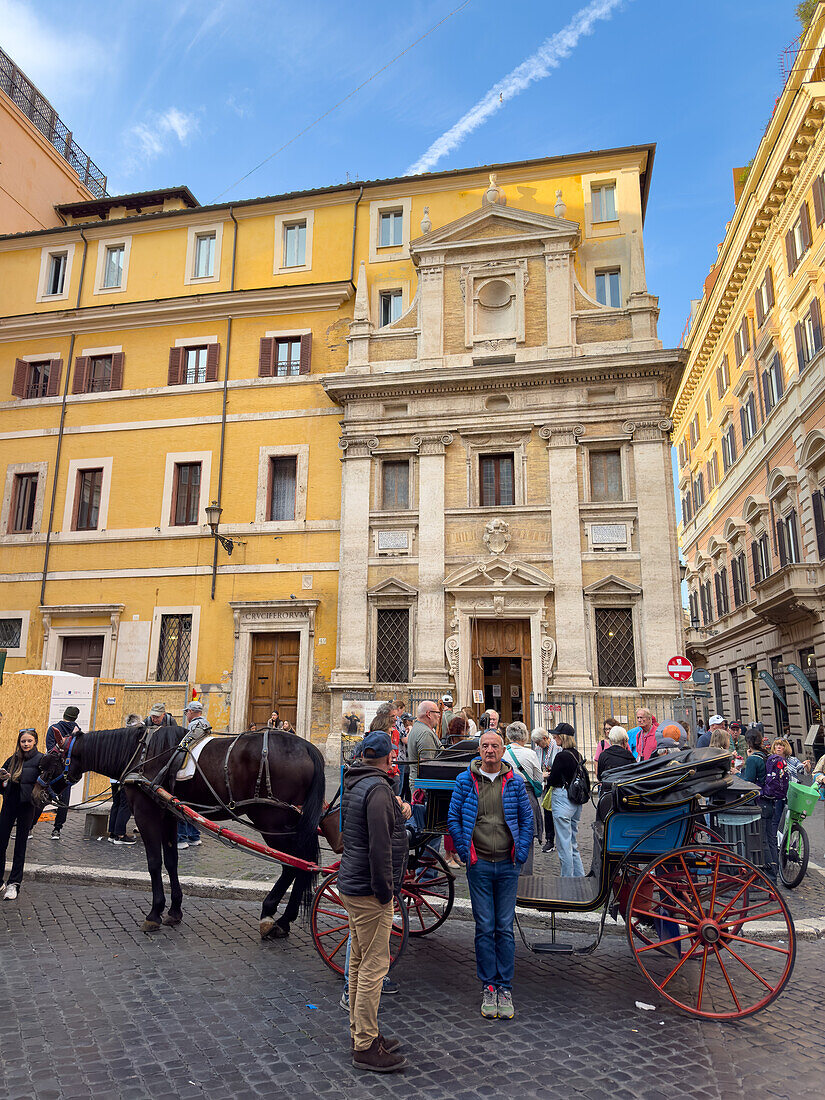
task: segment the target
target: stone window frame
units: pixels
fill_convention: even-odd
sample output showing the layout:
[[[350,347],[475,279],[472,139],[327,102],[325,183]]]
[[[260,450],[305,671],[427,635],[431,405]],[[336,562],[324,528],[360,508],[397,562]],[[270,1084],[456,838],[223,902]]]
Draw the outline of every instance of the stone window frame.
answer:
[[[131,235],[109,238],[102,238],[98,240],[98,244],[93,291],[94,296],[110,294],[123,293],[127,290],[129,265],[132,241]],[[113,247],[124,247],[121,284],[113,287],[104,287],[103,282],[107,250]]]
[[[369,263],[374,264],[409,259],[409,247],[411,235],[411,217],[412,197],[404,197],[374,200],[369,204]],[[402,244],[398,247],[393,246],[383,247],[379,246],[380,222],[380,212],[398,209],[402,210],[403,221],[402,228]]]
[[[65,300],[69,297],[75,246],[75,242],[66,242],[68,243],[47,245],[42,248],[36,298],[37,303],[45,303]],[[46,289],[49,272],[51,255],[66,252],[66,267],[62,292],[58,294],[48,294]]]
[[[371,315],[374,319],[374,335],[398,335],[397,330],[393,329],[410,309],[411,303],[411,286],[408,278],[394,278],[387,276],[380,276],[372,280],[370,291],[370,307]],[[399,318],[385,326],[380,325],[381,294],[400,290],[402,302]]]
[[[49,464],[48,461],[35,462],[11,463],[6,466],[6,476],[0,516],[0,535],[4,542],[29,542],[41,532]],[[38,480],[35,498],[35,507],[31,532],[8,532],[15,477],[19,474],[38,474]]]
[[[499,433],[487,431],[474,435],[461,434],[467,458],[467,507],[478,510],[482,514],[494,513],[502,508],[508,509],[526,505],[527,481],[525,470],[527,459],[527,448],[530,441],[532,430],[528,428],[520,431]],[[505,506],[497,505],[481,506],[480,461],[481,455],[496,455],[498,454],[512,454],[514,471],[514,504]]]
[[[371,683],[376,684],[378,635],[377,628],[378,610],[409,610],[408,632],[408,674],[411,681],[415,657],[415,637],[419,591],[393,578],[388,578],[385,582],[367,591],[369,632],[368,643],[369,665],[369,678]],[[385,594],[381,589],[390,589]]]
[[[631,442],[625,437],[617,437],[616,439],[582,440],[580,444],[584,449],[583,476],[584,502],[595,504],[606,507],[613,505],[624,505],[632,501],[630,477]],[[614,451],[619,450],[620,456],[622,492],[622,498],[617,501],[594,501],[592,497],[592,491],[590,469],[590,453],[598,451]]]
[[[419,503],[419,466],[417,449],[411,447],[398,447],[373,452],[373,473],[371,490],[372,510],[387,518],[417,512]],[[383,463],[388,462],[397,462],[409,459],[409,497],[407,509],[389,510],[383,508]]]
[[[191,225],[187,227],[187,240],[183,281],[185,285],[197,285],[221,281],[222,238],[223,234],[224,222],[215,222]],[[196,238],[210,233],[215,233],[214,271],[212,275],[199,277],[194,275],[194,266],[196,254]],[[212,342],[218,342],[216,337]]]
[[[631,610],[633,632],[634,658],[636,673],[636,688],[614,689],[627,691],[640,690],[644,683],[642,616],[642,593],[627,592],[618,593],[600,593],[584,594],[587,617],[587,637],[591,660],[591,673],[594,687],[598,687],[598,659],[596,617],[596,609]],[[603,690],[612,690],[606,686]]]
[[[524,345],[526,338],[525,297],[525,289],[529,280],[527,262],[524,256],[490,263],[481,261],[462,265],[460,279],[465,308],[465,348],[472,349],[475,343],[485,343],[489,341],[514,341],[516,345]],[[477,287],[497,279],[507,279],[512,278],[514,287],[516,323],[514,335],[475,332],[475,305],[478,295]]]
[[[306,272],[312,270],[312,257],[314,226],[314,210],[309,209],[287,212],[276,215],[274,219],[274,242],[273,275],[289,274],[293,272]],[[301,223],[305,223],[306,228],[305,245],[305,263],[301,265],[287,265],[283,264],[285,229],[289,226]]]
[[[13,609],[9,609],[3,608],[0,617],[7,619],[21,619],[20,645],[18,647],[6,650],[7,658],[26,658],[27,654],[27,647],[31,613],[31,610]],[[6,669],[7,675],[10,670]]]
[[[95,538],[106,532],[108,527],[108,511],[112,479],[113,455],[101,458],[97,457],[74,459],[70,460],[66,477],[66,484],[63,519],[61,529],[61,538],[81,541]],[[79,471],[99,468],[103,470],[97,527],[92,530],[73,530],[73,523]]]
[[[209,502],[211,475],[212,451],[168,452],[165,457],[164,479],[161,505],[160,530],[163,535],[183,535],[190,534],[202,535],[202,528],[206,526],[206,517],[205,510]],[[176,465],[201,463],[201,476],[198,523],[190,525],[174,525],[170,521],[175,478],[175,469]]]
[[[262,445],[259,449],[255,514],[255,530],[264,531],[293,531],[302,530],[305,528],[308,486],[309,444]],[[296,457],[295,519],[291,520],[268,520],[269,507],[270,463],[273,458],[289,458]]]
[[[164,615],[190,615],[192,619],[188,677],[190,683],[195,681],[201,608],[200,604],[185,606],[155,606],[153,612],[147,660],[146,681],[156,682],[156,674],[159,651],[162,619]]]

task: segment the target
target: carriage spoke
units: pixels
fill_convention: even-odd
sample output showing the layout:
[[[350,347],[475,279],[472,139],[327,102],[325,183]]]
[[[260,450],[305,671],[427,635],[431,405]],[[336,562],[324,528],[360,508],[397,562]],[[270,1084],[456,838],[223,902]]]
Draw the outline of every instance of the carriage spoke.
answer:
[[[711,918],[714,916],[720,864],[718,856],[717,855],[714,868],[713,880],[711,890],[711,897],[708,914]]]
[[[741,916],[720,924],[720,927],[725,930],[732,927],[739,926],[752,921],[763,919],[772,915],[783,914],[783,909],[775,909],[770,911],[757,913],[752,916]]]
[[[342,923],[319,932],[319,936],[327,936],[336,934],[344,929],[350,928],[347,920]]]
[[[769,990],[773,992],[773,987],[751,966],[735,951],[730,947],[729,943],[723,941],[722,945],[743,966]]]
[[[757,874],[752,874],[746,883],[744,883],[733,899],[729,902],[723,911],[719,915],[717,919],[720,921],[723,920],[745,891],[757,880]]]
[[[652,911],[635,908],[633,911],[633,917],[645,916],[655,920],[668,920],[674,923],[683,924],[689,928],[693,928],[697,927],[697,921],[689,921],[679,917],[677,914],[673,913],[652,912]]]
[[[704,910],[700,899],[693,884],[693,880],[687,866],[683,855],[680,855],[679,858],[687,880],[688,885],[696,903],[700,917],[704,916]]]
[[[707,947],[704,948],[700,974],[697,1004],[697,1011],[701,1011],[701,1005],[704,989],[708,955]]]
[[[734,940],[734,941],[758,947],[788,956],[791,954],[790,950],[772,945],[765,942],[729,933],[726,940]]]
[[[636,949],[638,954],[648,951],[657,950],[661,948],[684,940],[693,938],[693,933],[689,933],[681,935],[665,940],[657,941],[654,943],[650,943],[645,946]]]
[[[659,890],[664,892],[671,898],[673,903],[679,907],[691,920],[694,924],[698,923],[697,915],[687,907],[683,901],[682,901],[665,886],[660,880],[656,879],[656,885]]]
[[[701,941],[697,938],[687,954],[683,956],[679,963],[675,966],[662,982],[659,987],[663,992],[665,987],[681,968],[692,956],[697,949]]]
[[[343,937],[333,951],[329,955],[330,960],[334,959],[336,954],[345,946],[349,937],[349,932],[347,936]]]
[[[731,982],[717,945],[713,944],[713,949],[729,990],[736,1006],[737,1010],[741,1013],[741,1005]]]

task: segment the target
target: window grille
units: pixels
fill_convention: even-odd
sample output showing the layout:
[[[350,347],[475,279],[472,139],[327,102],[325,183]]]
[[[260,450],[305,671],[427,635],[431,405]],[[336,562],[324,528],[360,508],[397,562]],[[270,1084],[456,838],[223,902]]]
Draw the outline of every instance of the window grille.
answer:
[[[407,681],[409,677],[409,609],[378,609],[377,614],[376,666],[376,681],[383,683],[402,683]]]
[[[192,615],[162,615],[156,676],[157,681],[188,681],[191,645]]]
[[[595,614],[597,655],[599,686],[609,687],[636,686],[636,669],[632,614],[631,609],[597,608]]]
[[[21,643],[22,627],[22,618],[2,618],[0,621],[0,647],[9,650],[19,648]]]

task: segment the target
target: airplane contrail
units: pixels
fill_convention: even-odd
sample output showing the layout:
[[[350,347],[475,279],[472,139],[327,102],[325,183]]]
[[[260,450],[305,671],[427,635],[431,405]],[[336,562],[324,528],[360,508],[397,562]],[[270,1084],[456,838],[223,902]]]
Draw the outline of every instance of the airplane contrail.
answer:
[[[571,54],[583,36],[591,33],[598,21],[608,19],[624,0],[593,0],[574,16],[564,28],[547,38],[538,50],[497,83],[451,128],[436,140],[417,161],[408,168],[406,174],[418,174],[429,171],[446,155],[458,146],[466,136],[476,129],[508,101],[520,93],[532,83],[545,77]]]

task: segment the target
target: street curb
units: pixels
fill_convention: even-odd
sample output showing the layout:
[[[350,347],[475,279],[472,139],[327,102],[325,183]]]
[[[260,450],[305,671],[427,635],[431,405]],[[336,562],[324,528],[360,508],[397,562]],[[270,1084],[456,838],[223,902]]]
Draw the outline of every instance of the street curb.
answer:
[[[76,885],[120,887],[150,892],[150,880],[148,872],[53,865],[28,864],[26,868],[27,878],[40,883],[57,882]],[[222,879],[199,876],[180,876],[185,895],[224,900],[261,901],[272,884],[263,880]],[[556,916],[556,930],[596,934],[601,917],[601,913],[583,913],[575,915],[561,914]],[[815,919],[798,919],[794,922],[797,939],[813,940],[825,937],[825,916]],[[517,906],[516,913],[523,927],[549,929],[552,921],[552,914]],[[786,926],[780,922],[756,921],[751,923],[750,934],[755,938],[768,940],[786,937]],[[473,916],[469,899],[456,898],[451,913],[452,919],[471,921]],[[625,925],[620,917],[615,921],[607,918],[604,935],[626,936]],[[169,885],[165,873],[164,884]]]

